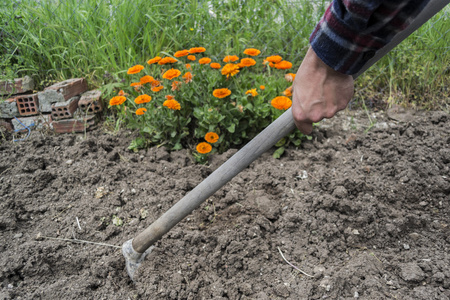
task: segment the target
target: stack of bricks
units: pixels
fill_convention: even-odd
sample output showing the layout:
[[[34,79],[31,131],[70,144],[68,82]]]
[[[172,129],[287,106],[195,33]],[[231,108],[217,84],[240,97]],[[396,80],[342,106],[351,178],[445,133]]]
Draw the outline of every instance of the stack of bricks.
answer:
[[[52,130],[57,133],[83,132],[94,128],[96,124],[96,114],[103,110],[102,93],[98,90],[87,91],[88,89],[86,81],[82,78],[69,79],[52,85],[39,92],[33,92],[34,88],[34,83],[31,77],[26,77],[9,81],[0,81],[0,128],[15,132],[26,131],[29,129],[43,129]]]

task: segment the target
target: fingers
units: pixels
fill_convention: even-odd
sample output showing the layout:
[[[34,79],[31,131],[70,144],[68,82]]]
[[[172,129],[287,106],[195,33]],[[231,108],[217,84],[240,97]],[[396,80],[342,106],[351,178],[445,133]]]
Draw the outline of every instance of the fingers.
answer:
[[[304,134],[306,135],[310,135],[312,132],[313,128],[312,123],[304,122],[296,122],[295,120],[295,124],[299,131]]]

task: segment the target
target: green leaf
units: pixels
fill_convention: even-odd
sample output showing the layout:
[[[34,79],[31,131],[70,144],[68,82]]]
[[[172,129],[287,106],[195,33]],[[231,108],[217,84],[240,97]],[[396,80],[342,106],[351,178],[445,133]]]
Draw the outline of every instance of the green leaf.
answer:
[[[231,133],[234,133],[235,131],[235,127],[236,127],[234,123],[232,124],[228,127],[227,126],[227,130]]]
[[[285,145],[286,144],[286,140],[287,139],[283,138],[282,139],[278,141],[275,145],[277,147],[281,147]]]
[[[284,147],[281,147],[276,150],[275,151],[273,154],[273,156],[275,159],[279,159],[282,155],[284,153],[285,149]]]

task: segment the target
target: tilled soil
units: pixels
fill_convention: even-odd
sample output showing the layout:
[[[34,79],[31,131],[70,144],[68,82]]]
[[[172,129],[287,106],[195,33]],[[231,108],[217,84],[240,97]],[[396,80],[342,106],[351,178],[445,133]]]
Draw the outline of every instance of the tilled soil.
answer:
[[[266,153],[216,193],[160,240],[138,270],[134,283],[128,277],[120,247],[127,240],[133,238],[205,178],[236,151],[213,156],[208,166],[195,164],[189,151],[168,152],[162,147],[134,153],[127,150],[132,134],[125,131],[113,134],[101,129],[82,135],[57,135],[35,132],[24,142],[0,141],[0,299],[450,299],[449,203],[450,193],[450,116],[443,112],[413,113],[371,114],[372,126],[364,112],[346,113],[322,123],[315,131],[311,141],[306,141],[297,149],[289,148],[281,159],[273,159],[270,153]],[[302,272],[288,264],[281,255]]]

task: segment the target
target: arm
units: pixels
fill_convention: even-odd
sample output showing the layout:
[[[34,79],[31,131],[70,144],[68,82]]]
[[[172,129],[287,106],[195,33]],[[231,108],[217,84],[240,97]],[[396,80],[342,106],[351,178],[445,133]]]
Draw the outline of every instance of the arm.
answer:
[[[310,40],[311,47],[297,73],[293,88],[293,114],[294,120],[299,130],[306,134],[312,132],[312,123],[317,122],[325,118],[331,118],[337,112],[345,108],[353,95],[353,78],[349,75],[357,73],[360,69],[376,52],[390,41],[394,35],[408,26],[419,12],[430,1],[426,0],[394,0],[390,1],[374,0],[334,0],[329,7],[311,35]]]

